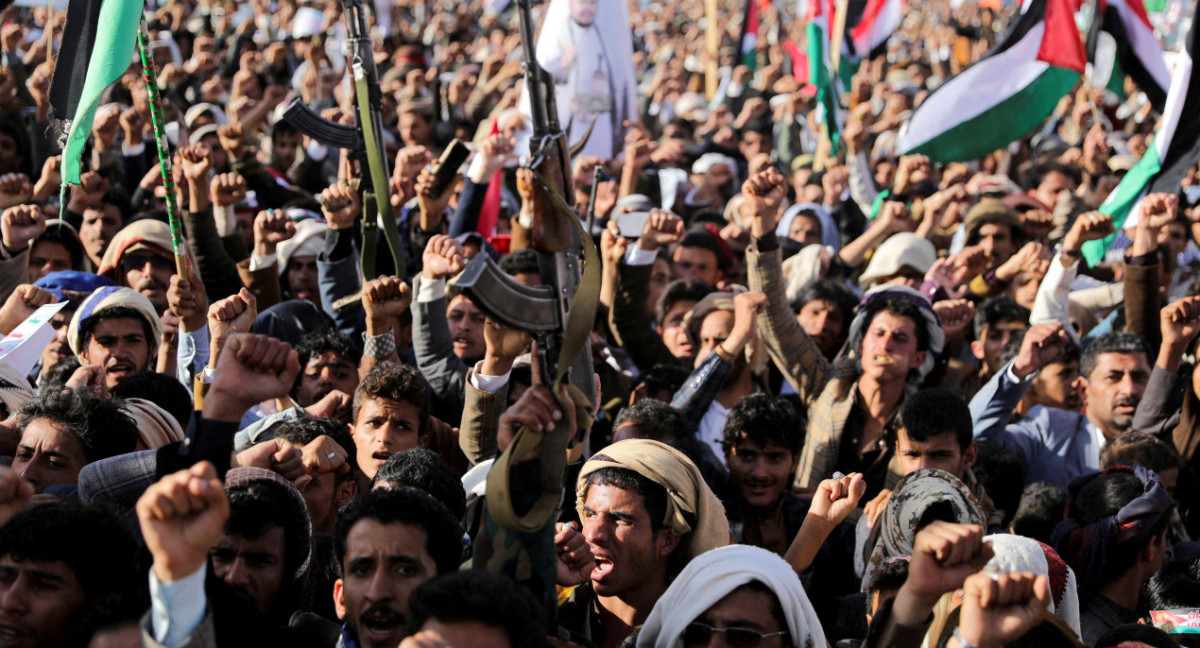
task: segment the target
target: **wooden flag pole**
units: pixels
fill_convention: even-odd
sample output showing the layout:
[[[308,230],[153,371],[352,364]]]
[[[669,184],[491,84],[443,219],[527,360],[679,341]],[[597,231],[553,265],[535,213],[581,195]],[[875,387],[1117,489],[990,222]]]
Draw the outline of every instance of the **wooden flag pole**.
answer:
[[[849,0],[837,0],[835,6],[835,12],[833,30],[830,46],[832,51],[830,53],[832,65],[831,74],[835,85],[839,68],[846,25],[846,15],[848,11],[848,4]],[[812,1],[823,1],[821,0],[809,0]]]

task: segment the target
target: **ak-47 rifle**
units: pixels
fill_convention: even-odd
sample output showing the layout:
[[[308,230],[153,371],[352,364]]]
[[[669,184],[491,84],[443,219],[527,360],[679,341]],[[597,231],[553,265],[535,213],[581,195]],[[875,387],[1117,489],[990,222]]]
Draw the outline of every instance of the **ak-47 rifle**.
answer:
[[[544,434],[523,427],[489,472],[487,487],[488,520],[484,531],[497,540],[477,542],[476,566],[506,573],[531,586],[535,593],[553,602],[557,558],[553,548],[553,523],[561,499],[568,446],[581,440],[591,423],[596,399],[592,357],[588,343],[599,302],[600,262],[594,244],[564,196],[574,196],[568,140],[558,124],[552,77],[540,67],[535,56],[531,0],[516,0],[520,15],[520,28],[525,58],[525,86],[529,94],[533,131],[530,160],[522,164],[533,171],[532,199],[536,206],[532,231],[532,248],[537,252],[542,286],[531,287],[515,282],[486,255],[476,255],[454,282],[486,315],[507,328],[528,332],[536,338],[541,375],[554,377],[553,391],[558,398],[561,385],[567,385],[572,401],[559,404],[565,412],[575,412],[580,427],[577,439],[568,439],[563,426],[570,425],[565,415],[555,431]],[[540,490],[533,504],[509,487],[510,470],[517,460],[540,446]],[[513,553],[515,544],[524,545],[525,555],[520,557]],[[517,540],[497,536],[515,533]]]
[[[405,256],[388,194],[390,174],[382,140],[383,122],[381,111],[381,95],[373,48],[367,29],[362,0],[343,0],[343,11],[347,27],[345,53],[353,75],[355,89],[356,125],[343,125],[324,119],[307,107],[298,97],[285,110],[283,118],[303,133],[328,146],[348,150],[361,169],[367,169],[369,173],[361,174],[360,188],[363,192],[363,241],[361,263],[364,282],[375,277],[374,262],[377,226],[381,222],[392,256],[396,275],[402,277],[406,274]]]

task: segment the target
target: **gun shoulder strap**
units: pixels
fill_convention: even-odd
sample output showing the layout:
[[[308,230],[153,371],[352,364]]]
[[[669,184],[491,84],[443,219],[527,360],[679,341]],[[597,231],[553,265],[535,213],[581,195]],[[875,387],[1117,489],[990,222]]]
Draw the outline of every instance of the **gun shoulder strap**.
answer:
[[[523,425],[515,434],[512,442],[496,461],[487,477],[487,505],[490,514],[501,527],[527,533],[537,531],[552,519],[561,501],[567,448],[577,440],[567,438],[564,431],[570,424],[564,416],[549,437]],[[592,423],[593,405],[576,385],[567,385],[567,399],[563,397],[561,389],[565,375],[580,353],[585,352],[598,308],[601,280],[601,268],[599,256],[591,237],[584,229],[573,211],[557,193],[545,185],[543,180],[543,189],[549,197],[554,211],[569,218],[581,236],[584,260],[582,277],[570,306],[552,389],[563,412],[573,411],[581,438]],[[540,447],[541,493],[528,512],[519,516],[514,509],[510,480],[511,469],[515,462]]]
[[[378,218],[377,202],[374,193],[369,191],[363,193],[362,247],[360,254],[360,267],[363,284],[377,276],[375,270],[375,259],[377,248]]]
[[[383,231],[393,258],[395,275],[402,278],[407,274],[405,255],[398,228],[391,209],[390,197],[388,193],[388,179],[381,150],[381,143],[375,130],[370,107],[370,90],[364,68],[361,62],[354,62],[353,67],[358,108],[358,118],[362,128],[373,192],[375,196]],[[364,282],[374,278],[364,274]],[[365,239],[363,254],[368,254]],[[369,254],[374,255],[373,245]]]

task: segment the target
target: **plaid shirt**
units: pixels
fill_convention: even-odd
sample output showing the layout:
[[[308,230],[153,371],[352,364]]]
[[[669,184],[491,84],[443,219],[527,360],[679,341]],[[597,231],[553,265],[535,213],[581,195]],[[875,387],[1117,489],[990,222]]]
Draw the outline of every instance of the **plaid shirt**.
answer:
[[[822,480],[832,477],[838,463],[838,456],[846,423],[855,405],[856,385],[860,372],[859,363],[854,359],[840,358],[831,364],[797,321],[786,298],[781,253],[777,246],[769,251],[760,251],[754,247],[746,251],[747,271],[750,289],[764,291],[768,299],[767,311],[759,315],[758,326],[763,342],[774,362],[808,408],[808,421],[805,442],[793,485],[794,489],[815,489]],[[891,486],[900,478],[898,465],[893,456],[886,485]]]

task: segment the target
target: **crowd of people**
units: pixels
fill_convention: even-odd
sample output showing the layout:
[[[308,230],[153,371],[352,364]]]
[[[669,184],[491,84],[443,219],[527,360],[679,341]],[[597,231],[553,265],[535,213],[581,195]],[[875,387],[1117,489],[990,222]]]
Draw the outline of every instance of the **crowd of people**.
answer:
[[[453,280],[474,257],[488,257],[516,282],[536,287],[554,276],[532,233],[556,208],[530,170],[517,7],[502,2],[397,0],[369,5],[392,205],[408,267],[398,273],[386,236],[364,238],[360,160],[297,129],[282,113],[296,99],[333,122],[355,123],[341,2],[168,0],[148,20],[185,243],[176,258],[147,90],[138,64],[106,91],[94,116],[81,181],[60,194],[63,167],[50,85],[65,12],[13,6],[0,15],[0,335],[54,303],[53,337],[29,373],[1,359],[0,365],[0,646],[209,646],[434,647],[927,646],[1189,646],[1200,631],[1200,387],[1200,185],[1195,166],[1175,193],[1146,195],[1123,231],[1097,207],[1151,145],[1159,115],[1131,80],[1120,94],[1081,83],[1037,131],[980,160],[942,164],[895,149],[898,131],[929,92],[987,52],[1019,8],[963,2],[910,3],[884,50],[861,60],[841,100],[847,118],[835,144],[793,51],[805,42],[803,14],[789,3],[759,3],[753,66],[740,52],[741,3],[720,2],[719,54],[708,50],[706,2],[663,0],[628,7],[637,114],[604,124],[614,156],[578,155],[566,201],[592,229],[602,265],[599,306],[590,337],[596,397],[585,405],[553,392],[530,335],[490,319]],[[473,153],[444,190],[432,165],[455,137]],[[597,0],[569,0],[573,34],[588,37]],[[514,439],[536,432],[554,452],[506,453]],[[588,115],[616,109],[600,83],[585,107]],[[545,506],[550,521],[540,531],[509,523]],[[559,47],[555,78],[569,79],[577,49]],[[1089,264],[1082,246],[1112,239],[1103,260]],[[362,256],[373,257],[377,276],[361,276]]]

